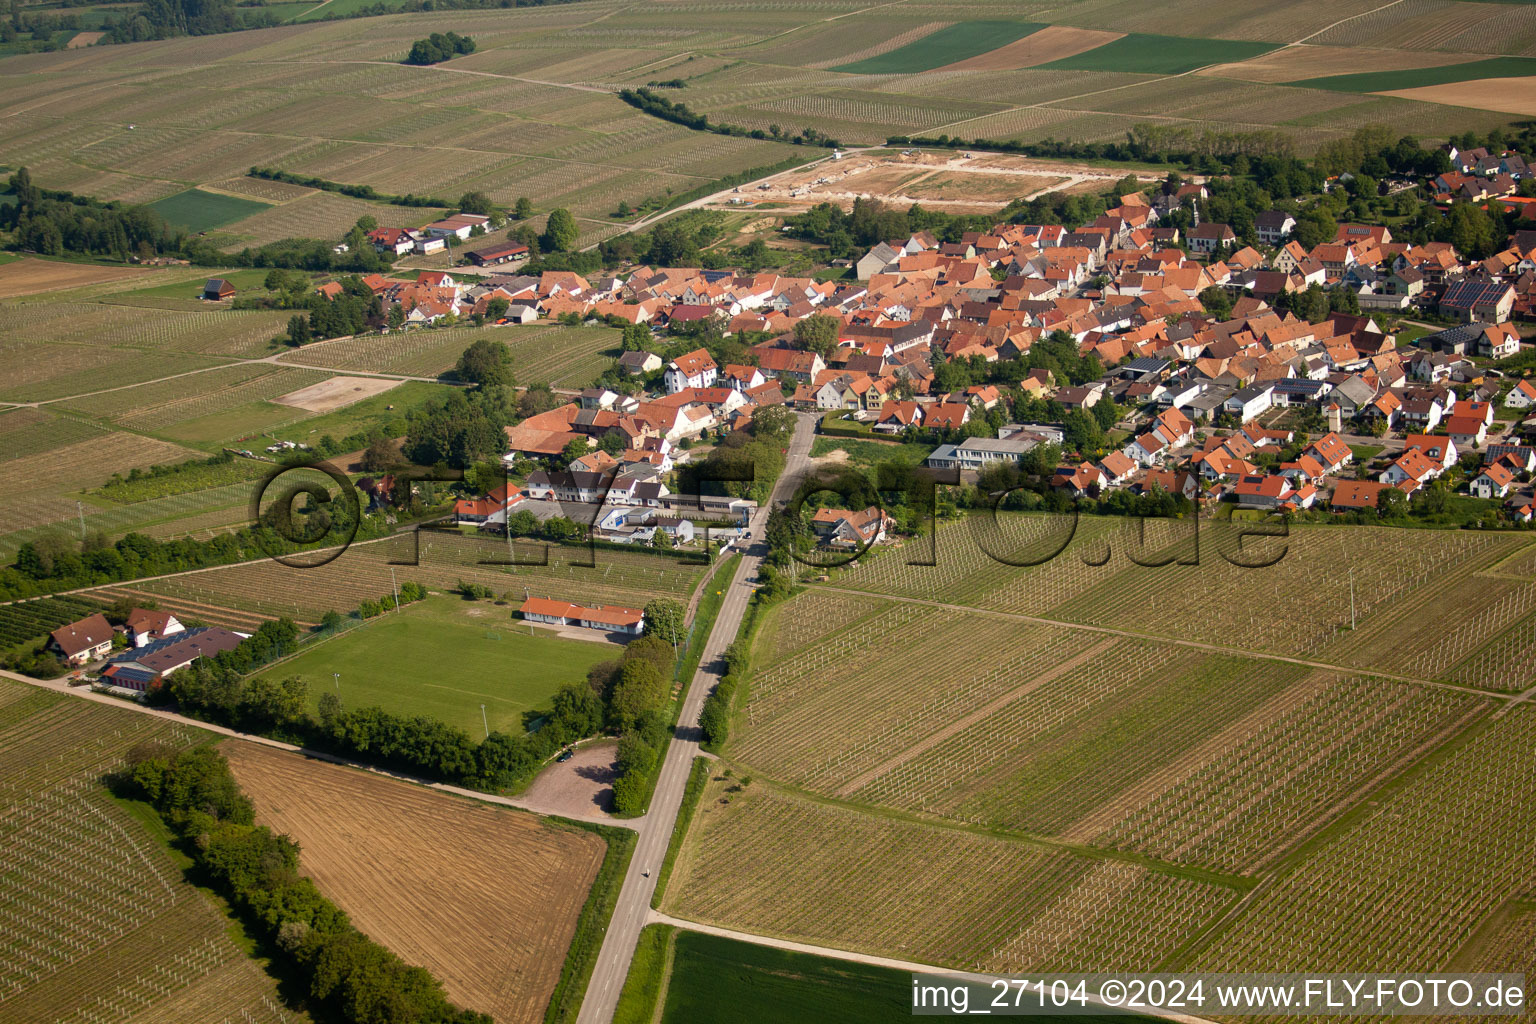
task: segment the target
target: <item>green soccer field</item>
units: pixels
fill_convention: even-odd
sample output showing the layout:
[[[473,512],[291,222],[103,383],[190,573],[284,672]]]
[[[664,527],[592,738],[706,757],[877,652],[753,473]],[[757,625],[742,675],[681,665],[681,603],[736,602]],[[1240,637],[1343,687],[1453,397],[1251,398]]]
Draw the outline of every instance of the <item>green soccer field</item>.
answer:
[[[480,706],[483,702],[490,729],[516,734],[522,732],[522,712],[541,706],[565,682],[582,680],[591,665],[621,656],[622,649],[613,645],[563,639],[541,628],[530,636],[529,626],[511,618],[512,605],[497,605],[488,601],[468,602],[445,594],[379,617],[269,670],[268,675],[278,678],[298,676],[307,682],[312,710],[325,692],[339,693],[345,707],[379,706],[399,714],[426,715],[464,729],[477,739],[484,734]]]

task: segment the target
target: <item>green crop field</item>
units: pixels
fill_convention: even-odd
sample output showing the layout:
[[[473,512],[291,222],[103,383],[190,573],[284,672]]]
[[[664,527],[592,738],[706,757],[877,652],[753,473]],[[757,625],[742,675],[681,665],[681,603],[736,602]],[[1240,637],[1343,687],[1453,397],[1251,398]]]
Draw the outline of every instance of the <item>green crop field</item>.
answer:
[[[338,693],[346,707],[379,706],[398,714],[430,716],[479,736],[483,733],[481,704],[492,730],[520,734],[523,713],[545,703],[561,684],[581,679],[591,665],[620,656],[622,649],[614,645],[564,639],[543,628],[530,635],[530,626],[511,620],[511,605],[464,601],[454,596],[438,596],[370,620],[331,639],[321,641],[265,673],[278,679],[296,676],[306,681],[313,707],[324,692]],[[339,686],[331,673],[339,673]]]
[[[1223,39],[1205,39],[1163,36],[1135,33],[1076,55],[1041,65],[1046,70],[1075,70],[1168,75],[1181,74],[1209,65],[1242,61],[1276,49],[1274,44]]]
[[[879,1024],[905,1018],[910,1012],[910,976],[896,970],[802,954],[681,930],[674,939],[673,963],[661,1019],[666,1024],[794,1024],[813,1019],[841,1021],[850,1024]]]
[[[196,232],[208,231],[269,209],[269,204],[249,199],[209,192],[194,188],[165,198],[150,204],[170,225]]]
[[[615,1024],[642,1024],[653,1019],[658,1000],[660,1024],[798,1024],[810,1020],[834,1020],[851,1024],[890,1024],[911,1018],[911,975],[891,968],[771,947],[664,925],[652,925],[642,934],[641,949],[647,956],[637,955]],[[1046,1013],[1029,1015],[1043,1024],[1143,1020],[1128,1012],[1062,1017]],[[654,974],[650,987],[637,984],[637,971]]]
[[[1296,86],[1356,93],[1381,92],[1493,78],[1524,77],[1536,76],[1536,58],[1498,57],[1444,66],[1369,72],[1308,79],[1290,83]]]
[[[865,60],[834,66],[829,70],[859,74],[919,73],[970,58],[1008,44],[1033,33],[1046,26],[1036,23],[1008,21],[964,21],[942,28],[909,44]]]

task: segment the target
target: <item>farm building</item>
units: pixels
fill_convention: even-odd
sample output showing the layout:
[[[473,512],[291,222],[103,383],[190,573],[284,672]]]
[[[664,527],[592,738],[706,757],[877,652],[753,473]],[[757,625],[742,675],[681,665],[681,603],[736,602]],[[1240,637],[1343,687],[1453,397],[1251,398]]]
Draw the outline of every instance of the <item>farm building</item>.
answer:
[[[214,278],[206,282],[202,298],[211,301],[220,301],[233,297],[236,292],[234,286],[224,279]]]
[[[217,627],[197,627],[155,640],[142,647],[115,657],[101,674],[104,681],[139,691],[185,667],[200,657],[212,657],[225,651],[233,650],[247,636]]]
[[[581,606],[558,600],[530,597],[518,609],[524,620],[552,625],[575,626],[639,636],[644,626],[644,612],[639,609],[608,605],[596,607]]]
[[[629,351],[622,354],[618,361],[621,368],[632,377],[659,370],[663,364],[659,356],[653,353],[644,351]]]
[[[476,227],[483,229],[490,219],[483,215],[460,213],[425,225],[421,232],[432,238],[445,238],[451,235],[462,240],[469,239]]]
[[[520,243],[508,241],[472,250],[466,253],[466,258],[472,263],[478,266],[501,265],[511,263],[519,263],[528,259],[529,255],[528,247]]]
[[[126,631],[133,646],[141,648],[152,642],[173,634],[183,632],[185,628],[174,615],[166,611],[150,610],[135,608],[129,614],[126,621]]]
[[[97,613],[54,630],[50,635],[49,647],[61,655],[69,666],[77,666],[104,656],[110,652],[114,631],[103,615]]]
[[[1515,294],[1513,287],[1508,284],[1480,281],[1464,281],[1449,285],[1439,303],[1439,314],[1466,322],[1481,321],[1497,324],[1508,319],[1512,310]]]

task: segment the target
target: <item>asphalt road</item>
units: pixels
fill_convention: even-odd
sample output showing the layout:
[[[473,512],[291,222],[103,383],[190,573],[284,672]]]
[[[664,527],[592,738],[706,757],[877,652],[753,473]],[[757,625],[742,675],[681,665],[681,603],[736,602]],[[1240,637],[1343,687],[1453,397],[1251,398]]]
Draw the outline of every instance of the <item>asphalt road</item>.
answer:
[[[815,420],[810,414],[798,414],[784,472],[775,487],[771,501],[759,509],[751,523],[755,542],[739,563],[684,699],[676,733],[667,750],[649,810],[638,823],[639,838],[578,1016],[578,1024],[606,1024],[612,1019],[640,933],[648,919],[657,877],[674,829],[688,775],[695,757],[700,753],[698,718],[706,695],[723,674],[725,649],[733,642],[753,591],[746,581],[755,575],[767,546],[761,540],[769,511],[775,501],[786,503],[808,465]]]

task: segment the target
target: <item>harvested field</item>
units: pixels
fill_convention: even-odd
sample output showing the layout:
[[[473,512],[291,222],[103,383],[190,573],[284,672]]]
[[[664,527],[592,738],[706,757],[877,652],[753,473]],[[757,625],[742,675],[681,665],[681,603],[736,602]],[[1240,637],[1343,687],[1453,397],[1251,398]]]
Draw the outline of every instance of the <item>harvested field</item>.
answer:
[[[85,286],[98,283],[140,278],[146,283],[151,283],[158,272],[150,269],[100,266],[87,264],[62,263],[32,258],[0,265],[0,299]]]
[[[77,49],[93,45],[104,36],[105,32],[95,31],[79,32],[71,37],[67,45],[67,49]]]
[[[941,67],[939,71],[983,70],[987,71],[1020,69],[1073,56],[1117,40],[1125,33],[1112,32],[1058,25],[1051,25],[1006,45],[974,57]]]
[[[936,173],[908,184],[901,189],[905,195],[920,200],[993,202],[1001,206],[1014,199],[1034,195],[1065,183],[1068,179],[1060,176],[998,175],[969,174],[962,172]]]
[[[301,868],[370,937],[440,978],[451,1000],[506,1022],[541,1022],[590,886],[604,857],[606,844],[593,833],[547,823],[527,813],[465,800],[417,786],[248,743],[227,743],[222,748],[240,785],[254,799],[258,822],[290,835],[302,848]]]
[[[1474,55],[1355,47],[1299,45],[1279,49],[1242,62],[1222,64],[1203,69],[1198,74],[1266,83],[1287,83],[1310,79],[1367,72],[1410,70],[1462,63],[1477,59]]]
[[[1384,94],[1393,97],[1530,116],[1536,114],[1536,77],[1495,78],[1389,91]]]
[[[337,376],[272,399],[277,404],[292,406],[317,414],[331,412],[367,398],[383,393],[399,385],[402,381],[384,378]]]

